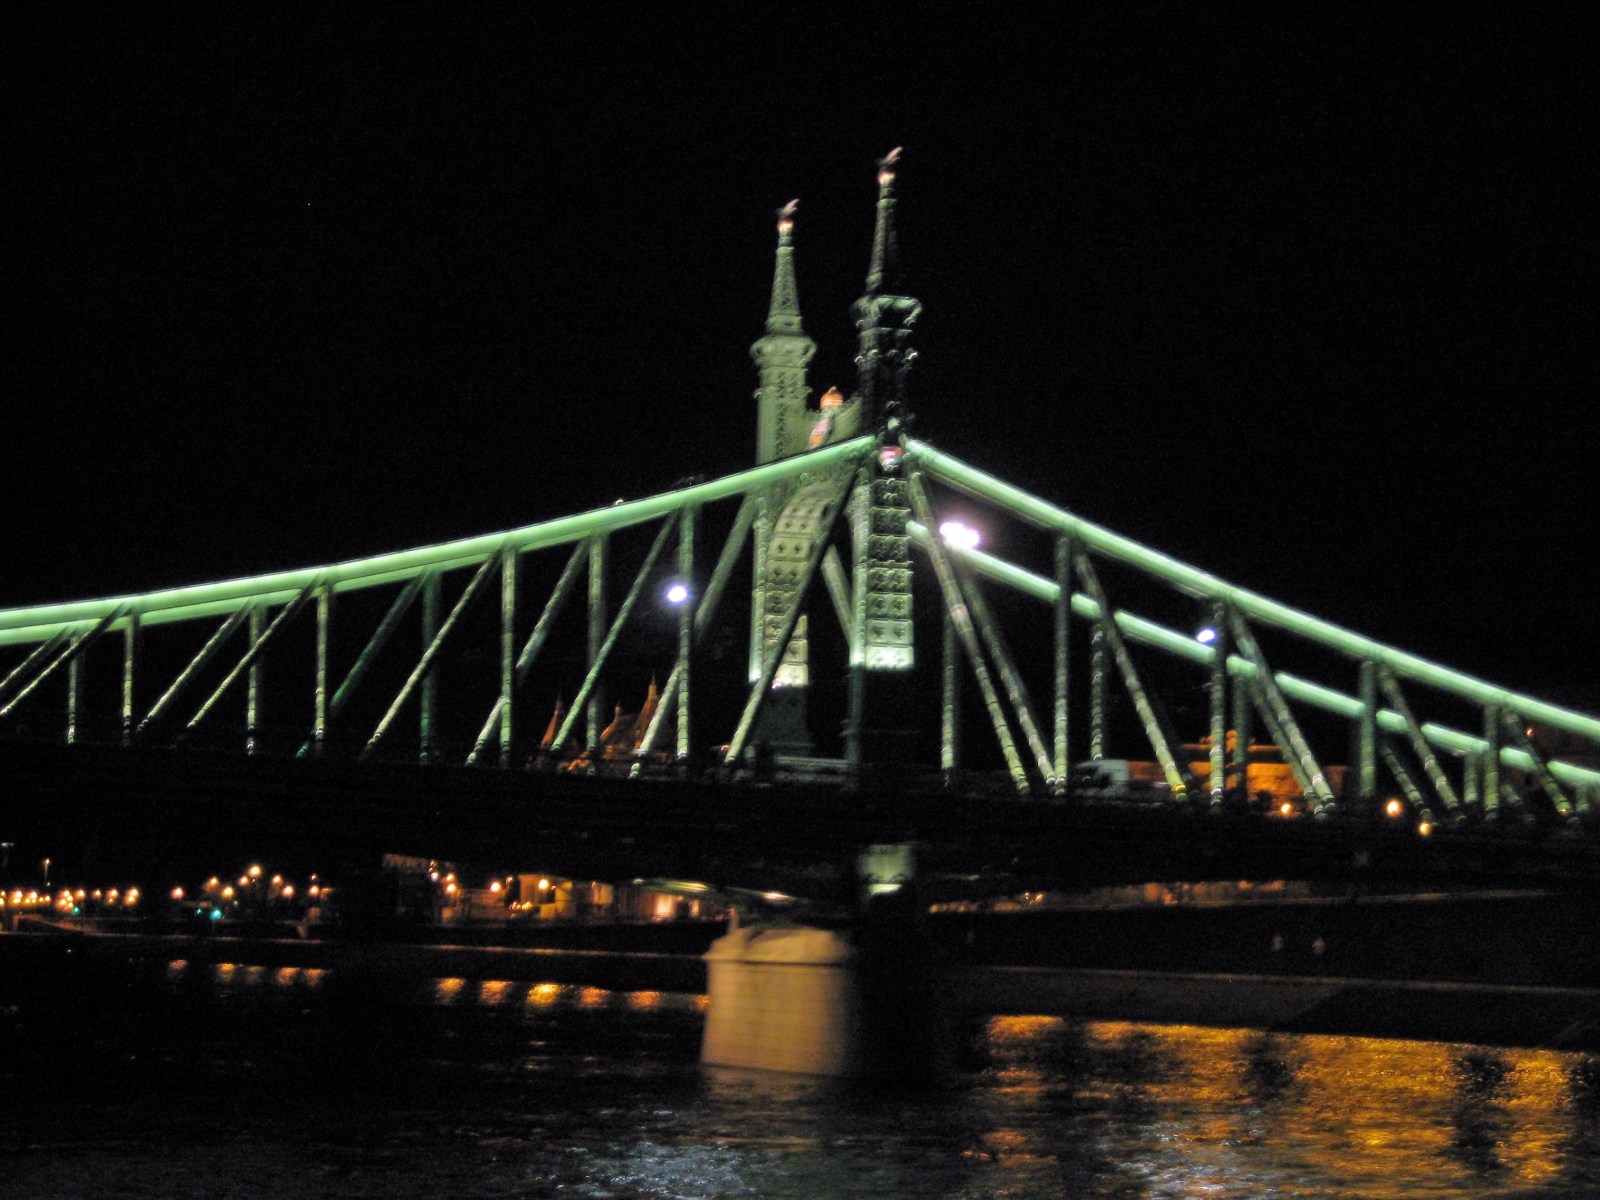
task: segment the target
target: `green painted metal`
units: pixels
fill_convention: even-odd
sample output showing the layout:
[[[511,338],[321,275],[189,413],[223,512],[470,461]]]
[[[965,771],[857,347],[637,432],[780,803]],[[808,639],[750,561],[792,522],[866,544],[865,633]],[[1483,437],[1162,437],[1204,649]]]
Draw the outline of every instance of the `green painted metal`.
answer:
[[[1431,821],[1437,820],[1436,814],[1432,812],[1424,792],[1389,740],[1380,738],[1379,747],[1383,760],[1390,770],[1413,809],[1418,811],[1427,819]]]
[[[780,663],[798,624],[806,595],[815,576],[854,477],[846,472],[829,503],[824,517],[819,521],[811,549],[796,585],[794,594],[786,609],[777,636],[772,640],[770,653],[765,654],[761,673],[751,689],[747,701],[724,758],[724,765],[731,767],[737,764],[774,680]]]
[[[706,588],[695,604],[694,623],[694,646],[700,645],[711,626],[727,583],[747,541],[757,507],[755,496],[747,496],[736,517]],[[660,694],[656,712],[637,751],[637,757],[641,760],[655,751],[666,718],[675,702],[682,668],[676,663]],[[636,763],[630,775],[637,777],[642,771],[641,763]]]
[[[678,648],[675,670],[679,678],[676,693],[677,720],[675,757],[681,763],[687,763],[692,755],[692,714],[693,680],[692,661],[694,641],[695,613],[697,602],[693,588],[689,586],[689,595],[681,605],[679,613]],[[695,576],[695,538],[698,509],[691,506],[683,511],[679,524],[677,572],[679,578],[687,587]],[[665,706],[658,700],[657,712]]]
[[[500,691],[497,705],[499,717],[499,765],[501,769],[510,769],[513,745],[513,701],[515,685],[515,659],[516,653],[515,630],[517,606],[517,556],[514,551],[504,550],[501,555],[502,594],[501,599],[501,620]]]
[[[960,764],[960,724],[961,720],[958,635],[950,613],[945,611],[942,622],[941,702],[941,743],[940,762],[943,784],[948,789],[956,786]]]
[[[248,616],[251,608],[239,608],[227,617],[207,642],[178,676],[134,730],[134,739],[143,738],[147,729],[151,728],[219,651],[228,638],[237,630]]]
[[[324,732],[336,720],[363,680],[371,666],[421,591],[425,581],[422,576],[409,581],[397,596],[340,684],[328,705],[324,720]],[[300,747],[299,755],[304,756],[309,744]]]
[[[332,590],[327,584],[318,587],[317,600],[313,734],[312,738],[316,757],[321,758],[325,752],[328,718],[328,674],[331,628]]]
[[[1464,807],[1469,813],[1478,811],[1481,802],[1479,782],[1482,771],[1481,754],[1469,752],[1462,756],[1463,778],[1462,801]]]
[[[1182,801],[1195,793],[1196,785],[1186,763],[1178,758],[1182,746],[1156,708],[1141,679],[1116,623],[1097,571],[1084,551],[1075,551],[1075,568],[1101,613],[1096,628],[1103,631],[1105,644],[1120,672],[1174,800]]]
[[[1218,601],[1210,604],[1210,627],[1214,634],[1209,697],[1209,764],[1210,770],[1209,789],[1212,809],[1221,808],[1226,796],[1226,743],[1228,723],[1227,647],[1227,625],[1225,609]],[[1243,787],[1247,790],[1247,771]]]
[[[1053,628],[1054,663],[1053,680],[1053,760],[1056,795],[1065,793],[1070,771],[1070,723],[1069,719],[1071,614],[1073,542],[1069,534],[1056,536],[1054,547],[1055,583],[1058,591],[1052,602],[1054,623]]]
[[[1209,667],[1217,652],[1192,637],[1125,611],[1113,614],[1118,628],[1126,638]],[[950,547],[949,553],[965,562],[967,566],[1041,600],[1054,603],[1060,591],[1056,582],[981,551]],[[1357,722],[1366,708],[1360,699],[1280,671],[1272,676],[1284,695]],[[1485,739],[1432,723],[1424,723],[1421,730],[1430,743],[1453,754],[1483,753],[1489,748]],[[1237,736],[1233,772],[1243,769],[1242,749],[1251,741],[1250,703],[1241,701],[1242,688],[1234,688],[1233,725]],[[1600,785],[1600,772],[1553,759],[1549,766],[1559,779],[1574,786]],[[1079,593],[1072,597],[1072,613],[1090,622],[1098,622],[1101,609],[1089,596]],[[1376,715],[1376,726],[1389,733],[1405,735],[1404,719],[1397,713],[1381,708]],[[1239,655],[1227,655],[1228,674],[1237,680],[1255,676],[1255,668]],[[1502,748],[1500,761],[1517,769],[1532,769],[1532,762],[1515,748]],[[925,523],[913,522],[907,527],[917,545],[926,548],[933,539]]]
[[[433,609],[435,620],[429,621],[429,595],[438,596],[437,576],[429,577],[423,581],[424,604],[423,615],[423,628],[425,635],[436,629],[429,638],[419,661],[383,716],[360,754],[361,759],[370,758],[390,729],[412,693],[422,687],[422,699],[427,697],[425,681],[433,676],[437,659],[464,612],[470,607],[496,565],[496,559],[490,558],[482,563],[458,599],[442,625],[435,625],[437,609]],[[427,763],[431,756],[431,724],[425,721],[420,728],[420,761]]]
[[[863,462],[857,469],[857,477],[849,502],[852,553],[851,628],[849,642],[847,711],[844,732],[846,767],[851,779],[858,780],[865,763],[864,730],[866,698],[865,644],[868,618],[867,589],[870,566],[870,494],[872,467]]]
[[[825,585],[845,639],[849,656],[853,660],[855,653],[854,645],[853,608],[850,584],[846,577],[841,559],[836,546],[830,545],[824,555],[821,568]]]
[[[534,628],[525,642],[515,664],[513,686],[521,687],[547,639],[554,621],[564,606],[587,561],[588,551],[587,543],[580,542],[574,549]],[[498,698],[483,725],[471,751],[466,760],[466,765],[475,765],[500,724],[501,702]]]
[[[1099,761],[1107,756],[1108,676],[1108,656],[1105,626],[1097,619],[1090,631],[1090,668],[1089,755],[1091,760]]]
[[[138,647],[142,624],[139,614],[136,610],[128,618],[123,628],[124,636],[124,648],[122,682],[121,742],[124,747],[131,746],[135,735],[135,673]]]
[[[1392,709],[1405,719],[1407,737],[1446,812],[1452,815],[1458,814],[1461,807],[1459,799],[1437,756],[1427,741],[1392,669],[1380,662],[1377,666],[1378,681]]]
[[[477,566],[508,548],[520,553],[568,544],[599,532],[613,532],[664,516],[687,505],[701,505],[736,496],[772,482],[790,479],[850,460],[871,443],[864,436],[701,484],[516,529],[336,564],[106,599],[34,606],[0,611],[0,645],[32,644],[97,621],[108,612],[122,607],[128,614],[114,622],[113,629],[121,628],[136,613],[143,625],[154,625],[226,614],[257,602],[273,606],[289,602],[300,590],[321,577],[336,593],[410,580],[428,573]]]
[[[780,211],[777,227],[778,240],[768,315],[763,336],[749,350],[758,367],[760,381],[757,393],[757,462],[767,463],[804,449],[809,432],[807,425],[807,366],[816,353],[816,343],[804,333],[794,268],[793,235],[795,201]]]
[[[64,666],[73,669],[91,645],[110,628],[117,614],[113,613],[102,618],[86,631],[70,641],[45,667],[28,680],[0,710],[0,718],[5,717],[58,670]],[[51,644],[59,646],[61,642],[53,639]]]
[[[419,700],[418,761],[424,765],[431,761],[433,718],[437,696],[438,677],[432,667],[432,659],[427,652],[437,643],[438,629],[438,618],[442,584],[442,573],[435,573],[425,578],[422,591],[421,636],[425,666],[419,664],[420,688]],[[382,735],[376,731],[362,755],[372,752],[374,742]],[[485,577],[484,572],[490,563],[487,559],[473,582]],[[379,730],[387,729],[381,721]],[[398,703],[391,711],[398,712]]]
[[[251,644],[246,656],[249,660],[246,706],[246,753],[253,756],[257,753],[261,714],[261,674],[262,662],[260,653],[265,644],[264,619],[267,607],[258,603],[250,611],[248,637]],[[308,587],[299,597],[301,604],[312,592]],[[286,615],[291,607],[298,610],[299,605],[292,602],[279,615]]]
[[[1492,818],[1498,815],[1502,794],[1501,766],[1502,762],[1503,734],[1502,709],[1497,705],[1490,704],[1484,708],[1484,740],[1487,745],[1487,752],[1482,760],[1483,808],[1485,818]]]
[[[1030,792],[1030,784],[998,695],[979,646],[977,636],[952,563],[943,540],[928,533],[934,526],[934,519],[920,472],[914,470],[909,473],[910,497],[917,524],[922,528],[924,536],[918,539],[909,525],[908,532],[927,553],[934,566],[948,616],[954,625],[977,681],[1015,788],[1021,795]]]
[[[1254,728],[1254,714],[1248,688],[1237,682],[1231,690],[1232,725],[1235,739],[1232,766],[1232,774],[1243,797],[1249,800],[1249,748],[1253,740]],[[1240,671],[1252,669],[1240,659],[1226,655],[1229,675],[1234,676],[1236,663]],[[1285,686],[1281,673],[1278,681],[1281,687]]]
[[[560,735],[555,738],[553,746],[557,751],[566,744],[566,737],[581,712],[586,719],[586,747],[592,752],[597,750],[601,733],[605,727],[604,692],[598,681],[598,672],[606,630],[606,582],[608,535],[597,534],[588,538],[587,613],[587,634],[586,659],[589,675],[582,697],[574,701]]]
[[[57,628],[20,663],[12,669],[0,683],[0,701],[6,701],[13,689],[22,686],[30,679],[35,668],[57,650],[70,636],[70,630],[66,628]]]
[[[912,438],[907,441],[908,456],[937,480],[973,496],[995,503],[1023,520],[1040,528],[1072,533],[1092,550],[1136,567],[1196,597],[1227,600],[1246,616],[1327,646],[1357,660],[1369,659],[1389,665],[1399,676],[1481,703],[1509,706],[1529,719],[1600,740],[1600,719],[1503,689],[1354,633],[1224,581],[1056,507]]]
[[[587,674],[553,743],[556,748],[565,745],[586,705],[598,692],[602,670],[644,588],[662,551],[677,527],[680,514],[672,513],[664,520],[652,544],[610,626],[596,646],[592,640],[594,631],[593,618],[596,611],[603,611],[604,598],[602,590],[599,605],[595,604],[595,578],[593,546],[591,542],[590,626],[591,650]],[[598,748],[600,729],[595,729],[590,734],[589,747],[592,751]]]
[[[1379,664],[1368,659],[1361,661],[1358,687],[1362,711],[1356,722],[1356,793],[1363,801],[1372,802],[1377,793],[1377,728],[1376,723],[1378,686],[1377,679]]]
[[[77,742],[81,702],[83,657],[79,655],[72,660],[69,666],[67,697],[67,722],[65,736],[66,744],[71,745]]]
[[[229,689],[247,669],[252,671],[270,641],[293,620],[317,591],[317,584],[309,586],[280,611],[270,627],[262,629],[264,608],[252,609],[250,643],[245,653],[197,710],[184,729],[184,735],[194,731]],[[247,704],[247,737],[254,743],[259,718],[258,697],[259,679],[251,686],[251,696]]]
[[[1571,819],[1574,815],[1572,804],[1550,770],[1545,758],[1537,749],[1525,729],[1520,715],[1507,709],[1502,711],[1502,725],[1513,741],[1533,763],[1534,774],[1559,814],[1564,818]]]
[[[995,666],[1044,785],[1053,791],[1058,783],[1052,760],[1033,715],[1030,700],[1024,683],[978,583],[957,565],[955,575],[978,633]]]
[[[1251,685],[1254,690],[1253,696],[1278,745],[1284,749],[1283,757],[1294,771],[1301,790],[1310,800],[1314,815],[1321,817],[1331,814],[1335,801],[1330,785],[1282,692],[1278,687],[1249,625],[1237,608],[1229,604],[1226,608],[1230,635],[1243,655],[1256,669]]]

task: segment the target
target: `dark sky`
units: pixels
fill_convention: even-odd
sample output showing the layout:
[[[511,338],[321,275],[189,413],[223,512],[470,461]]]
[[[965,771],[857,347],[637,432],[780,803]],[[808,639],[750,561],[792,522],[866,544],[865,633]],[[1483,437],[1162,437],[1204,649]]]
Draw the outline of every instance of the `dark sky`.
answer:
[[[719,23],[444,6],[56,7],[4,18],[18,66],[9,93],[4,472],[6,547],[0,605],[77,598],[309,564],[509,527],[748,464],[755,444],[749,343],[759,335],[770,280],[773,208],[800,196],[799,281],[809,330],[821,345],[812,385],[850,384],[849,306],[866,268],[876,157],[904,144],[900,216],[909,290],[925,302],[914,391],[922,435],[973,463],[1222,576],[1461,668],[1552,697],[1600,684],[1594,217],[1591,34],[1585,22],[1518,6],[1437,16],[1348,4],[1320,14],[1163,3],[1065,17],[1059,29],[991,13],[969,25],[925,24],[914,6],[842,18],[799,6],[757,6]]]

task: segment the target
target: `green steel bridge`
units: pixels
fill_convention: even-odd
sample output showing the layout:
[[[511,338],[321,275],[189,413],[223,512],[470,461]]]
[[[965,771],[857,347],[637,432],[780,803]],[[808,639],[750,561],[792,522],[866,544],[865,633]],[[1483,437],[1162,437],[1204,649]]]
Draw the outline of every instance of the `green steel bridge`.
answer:
[[[1236,586],[1030,494],[909,433],[910,337],[921,305],[895,290],[894,154],[880,167],[873,253],[865,292],[853,308],[860,339],[858,390],[812,404],[804,373],[816,347],[803,330],[793,270],[793,205],[780,212],[771,309],[753,355],[759,368],[757,465],[746,471],[534,525],[361,559],[153,592],[0,611],[0,756],[8,739],[234,751],[257,757],[464,764],[493,771],[635,779],[728,777],[943,789],[1002,786],[1040,806],[1073,805],[1075,763],[1153,761],[1158,782],[1140,796],[1190,812],[1232,812],[1248,802],[1252,734],[1276,746],[1301,798],[1293,816],[1309,822],[1405,822],[1419,837],[1533,826],[1582,840],[1600,802],[1600,718],[1499,687]],[[666,676],[658,697],[622,738],[606,701],[637,685],[641,662]],[[843,713],[837,750],[813,728],[827,690]],[[1015,550],[1008,558],[977,547],[953,518],[984,525],[988,544]],[[1171,704],[1172,679],[1206,699],[1186,707]],[[546,726],[551,693],[570,696]]]

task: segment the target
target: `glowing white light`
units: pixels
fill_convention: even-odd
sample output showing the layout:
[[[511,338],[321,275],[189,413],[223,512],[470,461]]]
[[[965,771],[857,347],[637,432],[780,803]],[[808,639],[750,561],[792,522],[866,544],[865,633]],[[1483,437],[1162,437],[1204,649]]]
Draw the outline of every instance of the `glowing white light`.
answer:
[[[978,531],[956,521],[948,521],[941,524],[939,528],[940,535],[946,543],[964,549],[975,549],[979,544],[980,536]]]
[[[1198,631],[1195,635],[1196,640],[1203,644],[1210,644],[1216,641],[1218,635],[1216,630],[1210,627],[1205,627]]]
[[[668,602],[675,605],[680,605],[686,602],[689,596],[689,589],[682,583],[673,583],[666,591],[665,597]]]

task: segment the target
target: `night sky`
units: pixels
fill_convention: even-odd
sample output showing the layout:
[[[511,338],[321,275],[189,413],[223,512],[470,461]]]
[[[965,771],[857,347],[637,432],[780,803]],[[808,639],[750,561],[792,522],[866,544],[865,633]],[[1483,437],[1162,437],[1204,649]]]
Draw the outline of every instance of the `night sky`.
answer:
[[[774,208],[798,195],[797,263],[808,332],[821,343],[811,385],[852,385],[850,301],[860,291],[870,241],[876,158],[903,144],[899,207],[907,289],[925,303],[912,388],[920,436],[1074,511],[1278,599],[1501,683],[1600,709],[1594,212],[1591,30],[1541,8],[1405,13],[1378,6],[1230,11],[1168,3],[1067,16],[1058,28],[993,13],[969,25],[924,24],[916,6],[880,6],[898,19],[754,5],[721,22],[440,6],[63,7],[3,17],[12,51],[3,472],[6,550],[0,606],[106,595],[346,558],[527,523],[747,465],[755,452],[750,343],[760,335],[771,274]]]

